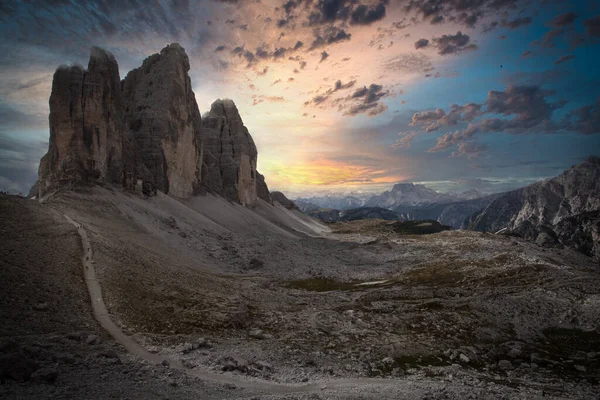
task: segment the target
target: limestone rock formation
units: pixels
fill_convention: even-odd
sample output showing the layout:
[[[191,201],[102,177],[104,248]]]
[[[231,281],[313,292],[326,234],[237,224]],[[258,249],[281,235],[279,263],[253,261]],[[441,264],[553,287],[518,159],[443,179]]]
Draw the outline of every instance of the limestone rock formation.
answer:
[[[154,185],[157,189],[175,196],[184,198],[192,195],[198,191],[201,176],[202,150],[200,135],[201,119],[188,72],[190,68],[189,60],[183,48],[178,44],[170,44],[158,53],[145,59],[141,67],[129,72],[123,82],[123,94],[125,109],[125,120],[139,148],[143,162],[151,173]]]
[[[273,203],[272,202],[268,187],[265,180],[264,176],[257,171],[256,173],[257,177],[256,188],[257,192],[257,196],[263,200],[269,203]]]
[[[185,198],[208,191],[244,204],[252,204],[259,198],[271,203],[269,191],[263,176],[256,171],[257,149],[232,100],[219,100],[214,102],[204,122],[202,121],[188,73],[190,66],[185,50],[178,44],[174,43],[144,60],[142,66],[129,72],[124,80],[120,82],[118,65],[113,55],[99,48],[93,47],[87,71],[79,66],[59,67],[55,73],[50,101],[50,141],[48,153],[41,159],[38,181],[32,190],[32,196],[42,196],[53,188],[80,183],[99,183],[120,184],[127,188],[149,193],[159,190],[176,197]]]
[[[260,179],[256,170],[257,150],[253,140],[243,123],[234,102],[228,99],[218,99],[212,104],[211,109],[203,118],[202,124],[203,128],[202,134],[203,148],[202,185],[209,191],[223,196],[231,200],[246,204],[254,203],[258,197],[257,183]],[[259,184],[261,192],[265,192],[265,187]]]
[[[505,228],[509,231],[548,246],[560,244],[574,248],[590,256],[600,257],[600,157],[590,157],[583,163],[567,170],[555,178],[533,184],[524,188],[509,192],[498,198],[482,211],[470,218],[469,228],[480,231],[498,231]]]
[[[280,204],[286,208],[291,210],[295,209],[299,209],[298,208],[295,203],[287,198],[283,193],[278,191],[273,191],[275,192],[271,192],[271,198],[272,198],[274,202],[276,202]]]
[[[126,176],[123,169],[122,154],[124,138],[123,119],[118,66],[112,54],[94,46],[92,49],[87,71],[79,66],[59,67],[54,75],[50,103],[50,141],[48,153],[40,161],[38,188],[41,196],[57,185],[76,182],[99,181],[115,183],[124,183]]]

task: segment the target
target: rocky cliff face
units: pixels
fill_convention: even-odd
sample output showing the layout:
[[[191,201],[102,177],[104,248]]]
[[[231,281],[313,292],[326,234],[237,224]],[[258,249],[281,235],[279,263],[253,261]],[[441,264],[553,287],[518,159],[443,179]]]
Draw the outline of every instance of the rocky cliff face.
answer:
[[[188,72],[190,68],[189,60],[183,48],[177,44],[170,44],[159,53],[148,57],[140,67],[129,72],[124,80],[120,81],[117,62],[111,53],[93,47],[87,71],[77,66],[59,68],[55,73],[50,101],[50,141],[48,153],[41,159],[36,193],[42,196],[55,187],[81,183],[108,183],[145,191],[159,190],[174,196],[184,198],[208,191],[244,204],[252,204],[260,198],[271,203],[269,191],[263,176],[256,171],[257,149],[232,100],[216,100],[203,122],[198,108]]]
[[[145,59],[141,67],[129,72],[123,82],[123,94],[125,110],[125,121],[137,144],[144,164],[151,173],[154,185],[157,189],[175,196],[185,198],[197,193],[201,179],[202,154],[201,139],[201,118],[188,74],[190,67],[188,58],[183,48],[177,44],[170,44],[159,53]]]
[[[202,180],[204,186],[207,190],[243,204],[250,204],[255,202],[258,197],[257,182],[259,178],[256,171],[257,151],[253,140],[243,123],[234,102],[228,99],[218,99],[212,104],[211,109],[203,118],[203,148],[204,152]],[[261,182],[261,191],[265,191]]]
[[[591,157],[585,162],[566,171],[557,177],[524,188],[509,192],[494,201],[480,213],[470,217],[469,229],[494,232],[505,228],[510,231],[542,244],[550,246],[560,244],[571,247],[591,256],[600,257],[600,157]]]
[[[59,67],[54,74],[50,104],[50,141],[48,153],[40,160],[38,190],[42,195],[58,185],[80,181],[101,181],[113,183],[123,183],[126,178],[122,156],[124,137],[122,102],[118,66],[112,54],[94,46],[92,49],[87,71],[79,66]]]
[[[293,201],[288,199],[283,193],[278,191],[275,191],[271,193],[271,197],[272,201],[280,204],[284,207],[291,210],[295,209],[299,209]]]

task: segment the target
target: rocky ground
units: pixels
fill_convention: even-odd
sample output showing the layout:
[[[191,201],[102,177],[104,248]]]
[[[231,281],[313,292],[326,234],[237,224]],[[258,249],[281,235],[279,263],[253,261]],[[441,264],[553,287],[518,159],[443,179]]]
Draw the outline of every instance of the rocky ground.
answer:
[[[91,189],[84,192],[60,194],[42,203],[4,195],[0,199],[1,299],[0,398],[299,398],[433,398],[595,398],[600,396],[600,267],[592,259],[570,250],[549,250],[512,237],[463,231],[416,235],[389,229],[387,221],[358,221],[333,227],[324,237],[296,232],[271,215],[269,209],[248,210],[238,206],[176,201],[165,196],[143,199],[107,189]],[[93,261],[111,317],[124,332],[153,352],[179,359],[188,370],[216,372],[232,378],[229,384],[215,384],[164,365],[154,365],[129,355],[94,321],[83,279],[79,235],[63,216],[67,214],[85,227],[94,249]],[[263,381],[282,384],[273,390],[254,389],[244,383]],[[316,384],[308,388],[289,393],[288,387]]]

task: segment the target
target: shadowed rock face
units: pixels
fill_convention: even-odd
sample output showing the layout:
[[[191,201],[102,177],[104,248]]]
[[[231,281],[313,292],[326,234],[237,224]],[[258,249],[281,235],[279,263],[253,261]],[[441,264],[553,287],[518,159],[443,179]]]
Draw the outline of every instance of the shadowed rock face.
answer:
[[[54,75],[50,102],[50,141],[48,153],[41,160],[39,170],[39,194],[42,195],[58,184],[80,181],[100,181],[123,184],[126,176],[122,158],[123,144],[125,140],[118,66],[112,54],[94,46],[91,53],[87,71],[79,66],[59,67]]]
[[[228,99],[218,99],[212,104],[210,112],[203,117],[203,130],[202,134],[204,155],[203,159],[202,176],[203,186],[209,191],[223,196],[228,199],[246,204],[254,203],[258,197],[257,185],[258,177],[256,169],[257,155],[257,150],[253,140],[243,123],[234,102]],[[261,193],[266,189],[261,183]]]
[[[598,214],[600,207],[600,157],[591,157],[581,164],[571,168],[555,178],[534,184],[527,187],[506,193],[491,203],[486,209],[470,218],[469,228],[480,231],[498,231],[505,228],[510,231],[537,242],[542,245],[550,246],[560,244],[574,248],[590,256],[600,257],[600,218]]]
[[[286,208],[293,210],[298,208],[295,203],[287,198],[283,193],[278,191],[275,191],[271,193],[271,197],[273,201],[278,203],[285,207]]]
[[[129,72],[123,83],[123,94],[125,106],[125,122],[133,135],[140,151],[143,162],[150,172],[154,184],[157,189],[178,197],[188,197],[197,192],[199,186],[202,152],[200,135],[201,119],[188,72],[190,67],[188,58],[183,48],[177,44],[170,44],[160,52],[145,59],[142,66]]]
[[[120,81],[117,63],[112,53],[93,47],[87,72],[81,66],[61,67],[55,72],[50,103],[50,141],[48,153],[40,161],[39,179],[31,194],[42,196],[54,188],[79,183],[104,183],[119,184],[129,189],[139,189],[147,193],[159,190],[177,197],[185,198],[207,191],[244,204],[252,204],[259,198],[271,203],[268,189],[263,176],[256,171],[257,149],[232,100],[216,100],[203,123],[200,115],[188,72],[190,68],[189,60],[183,48],[177,43],[166,46],[161,52],[145,59],[142,66],[129,72],[124,80]]]
[[[270,196],[268,187],[265,180],[264,176],[257,171],[256,173],[257,177],[257,183],[256,181],[257,189],[257,196],[263,200],[269,203],[272,203],[271,196]]]

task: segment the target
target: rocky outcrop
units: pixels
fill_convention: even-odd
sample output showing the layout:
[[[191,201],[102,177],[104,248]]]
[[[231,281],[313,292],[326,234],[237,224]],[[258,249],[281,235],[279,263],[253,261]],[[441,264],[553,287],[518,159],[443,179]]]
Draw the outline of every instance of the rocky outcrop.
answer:
[[[243,123],[234,102],[228,99],[218,99],[212,104],[211,109],[203,118],[202,124],[203,128],[203,149],[204,153],[202,169],[202,184],[207,190],[243,204],[250,204],[255,202],[258,197],[257,183],[259,179],[256,169],[257,155],[257,150],[253,140]],[[260,184],[260,190],[264,193],[265,188]]]
[[[569,169],[557,177],[509,192],[498,198],[482,211],[470,217],[469,228],[474,230],[496,232],[504,229],[547,246],[562,245],[572,247],[590,256],[600,257],[600,157],[591,157],[583,163]]]
[[[269,190],[265,180],[264,176],[257,171],[256,173],[257,177],[256,188],[257,192],[257,196],[263,200],[269,203],[273,203],[272,202]]]
[[[140,152],[142,161],[151,173],[153,184],[157,189],[175,196],[185,198],[198,192],[201,179],[202,154],[201,137],[201,119],[188,72],[190,68],[189,60],[183,48],[177,44],[170,44],[159,53],[145,59],[141,67],[133,70],[128,73],[122,84],[125,110],[125,121],[135,140]]]
[[[206,192],[210,192],[244,204],[252,204],[259,198],[271,203],[269,191],[263,176],[256,171],[257,149],[232,100],[216,100],[203,122],[198,108],[188,72],[190,68],[189,60],[183,48],[176,42],[144,60],[142,66],[129,72],[124,80],[120,82],[118,65],[112,53],[93,47],[87,71],[79,66],[61,67],[55,72],[50,103],[50,141],[48,153],[40,161],[39,179],[32,195],[43,195],[56,187],[62,187],[80,183],[102,183],[117,184],[149,194],[158,190],[176,197],[185,198]]]
[[[39,194],[43,195],[57,186],[69,183],[98,181],[124,184],[127,177],[122,158],[123,144],[125,139],[123,121],[122,104],[118,66],[112,54],[99,48],[93,47],[87,70],[79,66],[59,67],[54,75],[50,100],[50,140],[48,153],[40,161],[38,188]]]
[[[295,209],[299,209],[298,208],[295,203],[287,198],[283,193],[278,191],[275,191],[271,193],[271,198],[274,202],[278,203],[284,207],[291,210]]]

